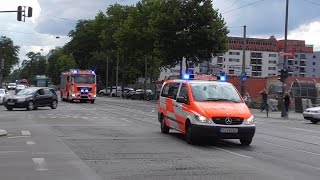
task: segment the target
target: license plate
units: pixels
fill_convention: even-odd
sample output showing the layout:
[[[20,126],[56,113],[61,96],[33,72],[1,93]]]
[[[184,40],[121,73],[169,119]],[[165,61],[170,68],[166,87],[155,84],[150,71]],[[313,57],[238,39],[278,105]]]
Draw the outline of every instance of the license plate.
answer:
[[[220,131],[222,133],[238,133],[238,129],[236,128],[221,128]]]
[[[14,105],[14,102],[7,102],[8,105]]]

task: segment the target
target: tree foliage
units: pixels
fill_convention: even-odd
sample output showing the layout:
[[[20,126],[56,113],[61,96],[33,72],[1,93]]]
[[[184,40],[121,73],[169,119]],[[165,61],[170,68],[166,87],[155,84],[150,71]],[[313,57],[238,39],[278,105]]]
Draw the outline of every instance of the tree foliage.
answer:
[[[18,55],[20,48],[19,46],[15,46],[10,38],[4,37],[6,36],[1,36],[0,39],[0,60],[2,57],[5,61],[5,63],[3,77],[5,77],[9,75],[14,65],[18,64],[19,60]]]
[[[206,61],[216,54],[227,51],[227,38],[228,30],[222,16],[213,7],[211,0],[142,0],[133,6],[128,6],[116,4],[109,6],[105,12],[99,12],[95,18],[91,20],[79,20],[74,30],[71,30],[69,34],[72,40],[62,48],[51,55],[48,60],[48,73],[50,77],[57,76],[64,68],[75,67],[86,69],[95,69],[100,78],[105,81],[107,58],[109,65],[109,76],[111,80],[115,79],[116,60],[119,54],[119,79],[124,78],[128,83],[140,77],[144,76],[145,72],[144,62],[147,57],[148,61],[148,76],[155,80],[159,77],[161,68],[171,66],[181,62],[183,57],[196,64]]]

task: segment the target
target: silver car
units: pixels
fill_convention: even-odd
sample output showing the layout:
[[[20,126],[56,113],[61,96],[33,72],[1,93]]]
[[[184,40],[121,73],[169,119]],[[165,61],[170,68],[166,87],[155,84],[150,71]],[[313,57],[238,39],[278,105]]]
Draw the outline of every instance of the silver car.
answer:
[[[304,119],[309,120],[314,124],[318,124],[316,123],[320,122],[320,107],[313,107],[311,108],[307,108],[303,113],[303,115]]]
[[[4,89],[0,89],[0,104],[3,104],[4,102],[4,98],[6,95],[6,90]]]

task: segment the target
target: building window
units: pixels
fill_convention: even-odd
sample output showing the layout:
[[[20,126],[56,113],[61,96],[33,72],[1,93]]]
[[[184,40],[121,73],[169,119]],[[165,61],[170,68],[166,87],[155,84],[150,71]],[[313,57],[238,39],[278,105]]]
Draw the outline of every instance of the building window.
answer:
[[[276,70],[276,67],[268,67],[268,70]]]
[[[229,57],[229,62],[240,62],[240,59],[230,58]]]
[[[276,60],[269,60],[269,64],[276,64]]]
[[[313,55],[313,59],[316,59],[316,55]]]
[[[297,61],[295,61],[295,64],[297,64]]]
[[[306,59],[306,55],[304,54],[300,54],[300,59]]]
[[[315,68],[313,68],[313,72],[315,72]]]
[[[269,57],[277,57],[277,54],[269,54]]]
[[[235,52],[231,51],[230,50],[229,55],[240,55],[240,52]]]
[[[313,65],[316,65],[316,62],[313,62]]]

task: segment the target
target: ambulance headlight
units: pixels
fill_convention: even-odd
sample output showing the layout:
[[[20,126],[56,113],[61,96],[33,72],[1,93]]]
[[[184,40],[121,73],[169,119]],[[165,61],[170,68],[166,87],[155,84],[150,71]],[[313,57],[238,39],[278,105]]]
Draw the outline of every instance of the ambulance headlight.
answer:
[[[199,115],[195,114],[194,116],[196,120],[202,123],[210,123],[211,125],[212,121],[211,120],[201,115]]]
[[[72,97],[76,97],[76,94],[72,94]]]
[[[248,119],[244,120],[244,124],[246,125],[250,125],[254,124],[254,116],[249,117]]]

